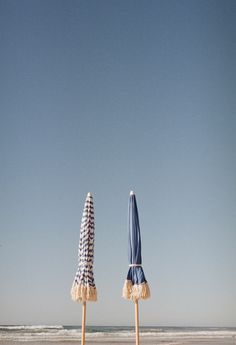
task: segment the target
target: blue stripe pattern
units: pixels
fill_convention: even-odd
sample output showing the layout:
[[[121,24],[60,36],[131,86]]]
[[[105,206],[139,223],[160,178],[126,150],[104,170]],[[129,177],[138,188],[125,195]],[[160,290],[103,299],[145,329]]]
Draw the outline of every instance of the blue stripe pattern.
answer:
[[[78,256],[78,269],[75,278],[74,284],[82,285],[87,287],[91,287],[95,288],[95,284],[93,271],[94,249],[94,235],[95,235],[94,231],[95,227],[94,218],[94,214],[93,199],[91,193],[88,193],[85,203],[83,213],[81,224],[80,232],[80,236]]]

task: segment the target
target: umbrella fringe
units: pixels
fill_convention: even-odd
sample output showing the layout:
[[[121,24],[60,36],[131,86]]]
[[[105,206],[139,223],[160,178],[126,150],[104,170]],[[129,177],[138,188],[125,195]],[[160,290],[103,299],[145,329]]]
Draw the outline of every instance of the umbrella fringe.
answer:
[[[131,300],[136,301],[140,299],[148,299],[150,296],[150,291],[149,286],[147,282],[144,282],[140,284],[132,284],[132,281],[128,280],[126,280],[123,287],[123,292],[122,296],[126,299],[130,299]]]
[[[96,287],[81,285],[83,284],[73,284],[71,291],[71,294],[72,300],[79,302],[88,301],[97,301],[97,292]]]

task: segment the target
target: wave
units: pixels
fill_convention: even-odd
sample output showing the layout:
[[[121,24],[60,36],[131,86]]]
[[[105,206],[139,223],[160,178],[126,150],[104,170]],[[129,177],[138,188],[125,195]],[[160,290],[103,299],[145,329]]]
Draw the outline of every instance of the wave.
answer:
[[[44,325],[30,326],[25,325],[25,326],[10,325],[8,326],[0,326],[0,340],[23,341],[25,342],[30,341],[78,341],[81,336],[81,331],[80,327],[64,326],[57,325],[53,326]],[[168,341],[184,339],[205,339],[203,340],[211,339],[236,338],[236,328],[230,329],[219,329],[215,328],[203,329],[181,328],[168,328],[170,327],[162,328],[147,327],[140,329],[140,336],[144,339],[157,339],[161,341]],[[87,340],[99,341],[128,340],[134,338],[135,336],[134,328],[126,327],[127,328],[117,327],[89,327],[88,325],[86,336]]]
[[[17,331],[17,330],[21,331],[22,330],[33,330],[50,329],[63,329],[63,326],[59,326],[57,325],[53,326],[47,325],[15,325],[11,326],[11,325],[9,326],[0,326],[0,331],[3,330],[13,330]]]

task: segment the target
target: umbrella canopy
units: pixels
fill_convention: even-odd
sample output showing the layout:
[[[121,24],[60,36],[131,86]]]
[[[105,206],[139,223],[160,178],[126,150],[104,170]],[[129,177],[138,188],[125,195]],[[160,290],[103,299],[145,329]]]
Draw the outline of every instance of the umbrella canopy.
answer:
[[[78,268],[72,287],[71,292],[71,296],[74,301],[82,302],[89,301],[97,301],[97,293],[95,284],[94,279],[93,269],[94,249],[94,231],[95,227],[94,220],[94,215],[93,198],[91,193],[88,193],[86,199],[83,212],[80,231],[80,237],[78,259],[79,259]]]
[[[128,209],[128,231],[129,235],[128,244],[129,269],[125,283],[123,289],[123,297],[127,299],[133,300],[134,302],[140,299],[146,299],[150,297],[150,290],[146,279],[144,273],[142,266],[141,245],[141,236],[140,231],[138,211],[135,194],[131,190],[130,195]]]

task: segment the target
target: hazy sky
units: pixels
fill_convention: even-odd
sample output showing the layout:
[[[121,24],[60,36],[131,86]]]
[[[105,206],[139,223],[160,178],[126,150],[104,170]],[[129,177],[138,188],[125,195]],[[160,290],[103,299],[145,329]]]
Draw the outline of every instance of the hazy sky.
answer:
[[[77,251],[82,210],[87,192],[92,191],[94,198],[96,228],[95,251],[95,277],[99,301],[88,305],[88,325],[133,325],[134,303],[121,299],[122,288],[128,269],[127,246],[127,207],[130,188],[136,192],[142,236],[143,267],[151,288],[152,298],[140,303],[140,324],[145,325],[198,325],[235,326],[236,320],[236,134],[236,1],[201,1],[83,0],[0,0],[0,114],[1,118],[0,133],[0,324],[81,324],[81,306],[70,300],[70,290],[77,267]]]

